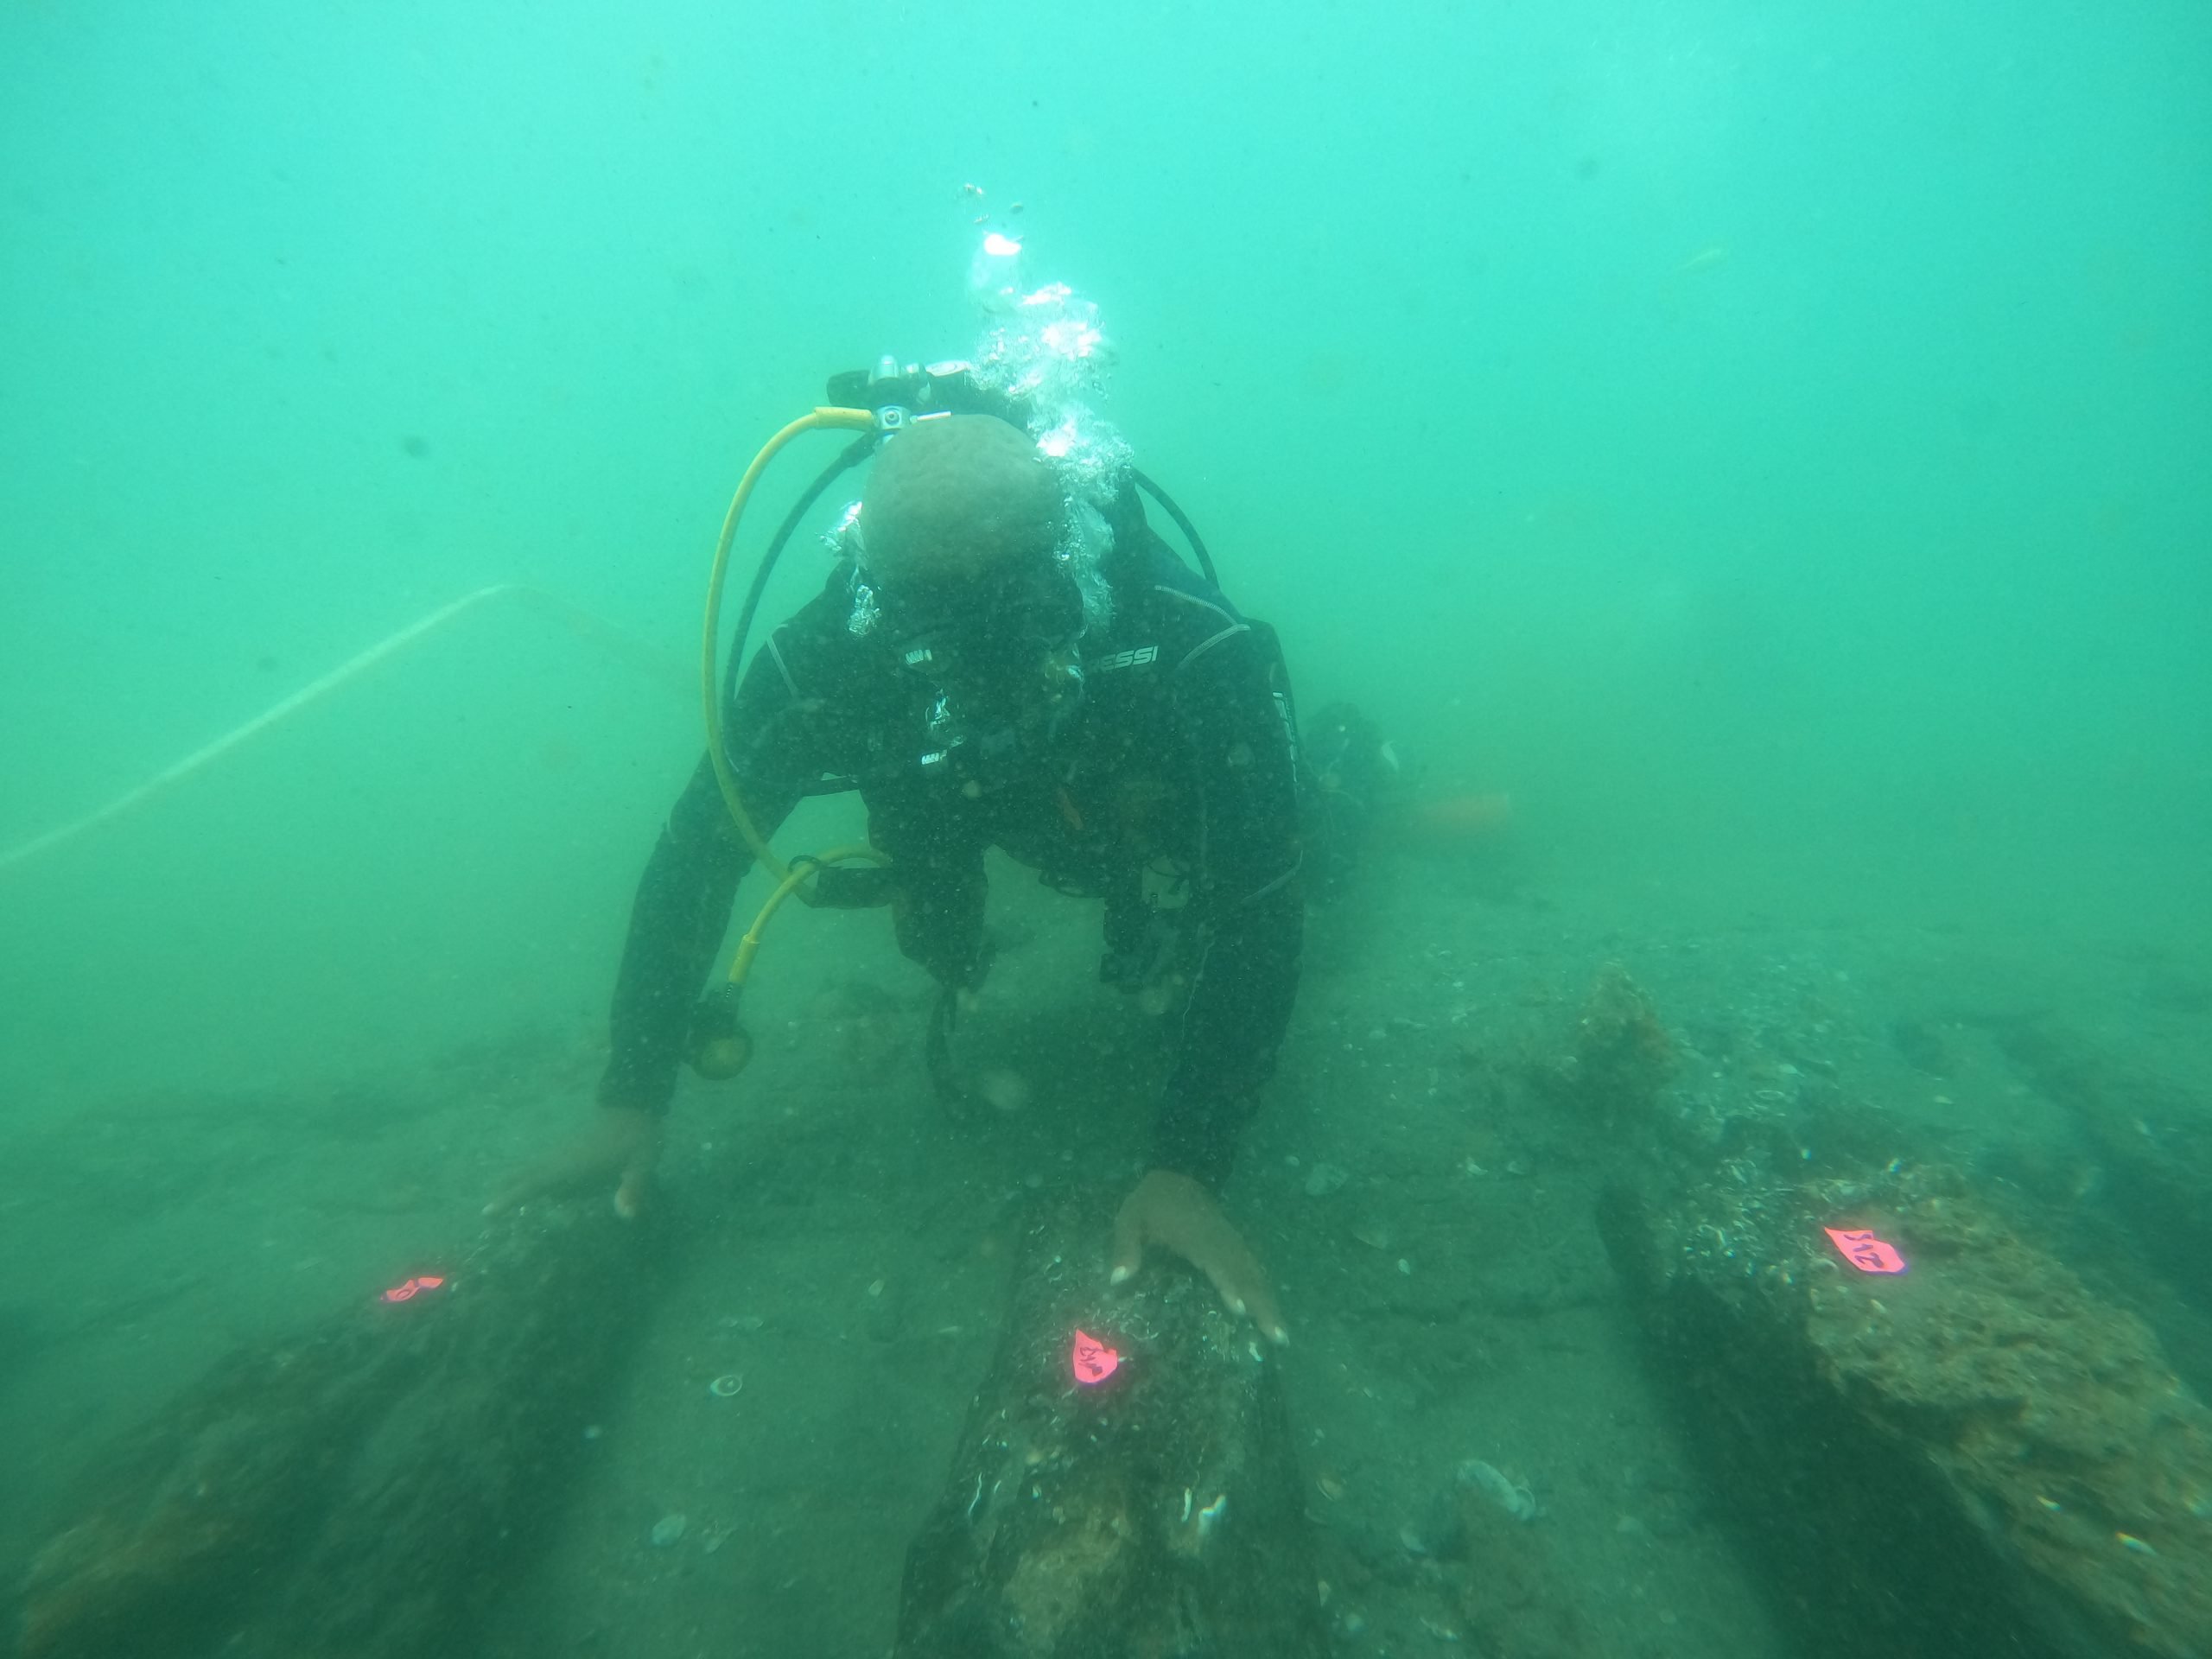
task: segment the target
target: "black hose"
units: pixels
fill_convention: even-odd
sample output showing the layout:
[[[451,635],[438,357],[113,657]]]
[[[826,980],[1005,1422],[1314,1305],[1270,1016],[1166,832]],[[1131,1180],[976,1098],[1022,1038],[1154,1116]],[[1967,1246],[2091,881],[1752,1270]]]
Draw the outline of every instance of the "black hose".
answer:
[[[1203,541],[1192,523],[1176,503],[1141,470],[1132,468],[1131,475],[1135,483],[1153,498],[1168,515],[1188,543],[1207,582],[1217,589],[1220,585],[1215,569]]]
[[[723,675],[721,694],[725,709],[733,708],[747,640],[775,565],[792,534],[835,480],[864,460],[878,442],[878,435],[872,431],[857,439],[825,467],[785,515],[757,568],[740,612]]]

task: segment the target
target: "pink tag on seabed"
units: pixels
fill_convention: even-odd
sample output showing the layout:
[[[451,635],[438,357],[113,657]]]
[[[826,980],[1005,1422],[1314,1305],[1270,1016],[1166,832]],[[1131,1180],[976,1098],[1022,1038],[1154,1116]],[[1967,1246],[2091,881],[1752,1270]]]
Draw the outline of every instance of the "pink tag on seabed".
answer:
[[[1907,1264],[1895,1248],[1867,1230],[1823,1229],[1844,1258],[1861,1271],[1872,1274],[1897,1274],[1904,1271]]]
[[[404,1283],[384,1291],[380,1299],[389,1304],[410,1300],[421,1293],[436,1289],[446,1282],[442,1276],[423,1275],[410,1278]]]
[[[1088,1386],[1102,1382],[1116,1370],[1121,1359],[1118,1351],[1103,1344],[1079,1329],[1075,1332],[1071,1353],[1071,1368],[1077,1382]]]

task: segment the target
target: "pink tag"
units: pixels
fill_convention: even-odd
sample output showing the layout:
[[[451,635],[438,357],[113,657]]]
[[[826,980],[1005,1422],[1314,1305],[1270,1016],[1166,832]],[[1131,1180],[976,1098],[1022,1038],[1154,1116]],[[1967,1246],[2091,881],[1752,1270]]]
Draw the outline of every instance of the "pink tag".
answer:
[[[1870,1230],[1823,1229],[1844,1258],[1863,1272],[1872,1274],[1897,1274],[1905,1270],[1906,1263],[1894,1247],[1876,1236]]]
[[[436,1289],[445,1283],[443,1276],[423,1275],[417,1277],[411,1277],[402,1284],[387,1289],[381,1294],[381,1300],[388,1303],[397,1303],[410,1300],[419,1293]]]
[[[1103,1382],[1116,1370],[1120,1361],[1118,1351],[1103,1344],[1079,1329],[1075,1332],[1071,1356],[1071,1368],[1076,1380],[1080,1385],[1091,1386]]]

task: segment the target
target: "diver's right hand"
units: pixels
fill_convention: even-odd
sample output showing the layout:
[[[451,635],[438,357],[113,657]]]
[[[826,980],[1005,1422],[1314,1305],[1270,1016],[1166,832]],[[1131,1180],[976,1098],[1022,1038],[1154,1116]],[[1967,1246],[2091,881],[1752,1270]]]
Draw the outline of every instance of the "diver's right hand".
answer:
[[[536,1198],[560,1195],[610,1179],[616,1183],[613,1202],[618,1215],[632,1219],[645,1209],[661,1144],[661,1120],[658,1114],[636,1108],[596,1108],[597,1121],[587,1134],[537,1165],[484,1207],[486,1216],[505,1216]]]

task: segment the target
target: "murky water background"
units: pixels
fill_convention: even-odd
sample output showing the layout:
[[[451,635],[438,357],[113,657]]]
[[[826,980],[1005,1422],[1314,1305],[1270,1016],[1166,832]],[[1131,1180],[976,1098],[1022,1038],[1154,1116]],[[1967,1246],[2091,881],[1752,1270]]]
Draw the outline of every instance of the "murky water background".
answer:
[[[1398,1651],[1457,1616],[1449,1585],[1402,1540],[1471,1457],[1529,1480],[1618,1652],[1771,1652],[1724,1509],[1652,1403],[1589,1221],[1602,1135],[1466,1071],[1564,1043],[1603,963],[1622,961],[1716,1091],[1795,1089],[1816,1061],[2054,1211],[2096,1208],[2111,1179],[2079,1095],[1986,1035],[2034,1020],[2089,1071],[2160,1078],[2160,1134],[2206,1134],[2212,727],[2209,247],[2212,24],[2187,6],[2101,16],[1877,5],[1821,17],[1756,8],[1170,7],[1089,16],[886,7],[541,9],[236,5],[0,13],[0,856],[111,801],[456,599],[512,584],[111,821],[0,869],[0,1402],[18,1424],[0,1522],[6,1577],[54,1521],[80,1458],[220,1352],[322,1316],[429,1238],[462,1238],[486,1188],[580,1116],[635,873],[698,745],[690,659],[713,531],[744,461],[838,369],[964,352],[977,215],[1020,232],[1033,270],[1095,298],[1118,354],[1107,410],[1204,530],[1232,594],[1281,631],[1307,709],[1350,696],[1390,732],[1419,802],[1510,793],[1510,836],[1381,849],[1351,898],[1319,918],[1283,1081],[1246,1152],[1236,1199],[1302,1332],[1290,1376],[1355,1651]],[[912,973],[873,918],[808,918],[779,932],[759,1006],[778,1041],[741,1090],[679,1103],[677,1275],[553,1552],[501,1615],[516,1651],[602,1628],[671,1655],[736,1621],[760,1652],[880,1650],[904,1541],[938,1479],[1004,1284],[999,1205],[1129,1155],[1135,1128],[1036,1110],[981,1147],[944,1139],[911,1061]],[[1039,970],[1006,977],[1009,1021],[1091,1018],[1089,915],[1016,896]],[[875,1349],[916,1332],[929,1357],[887,1398]],[[1050,1096],[1054,1051],[1010,1026],[1004,1040]],[[803,544],[769,601],[791,606],[819,579]],[[836,833],[834,805],[794,826],[794,846]]]

